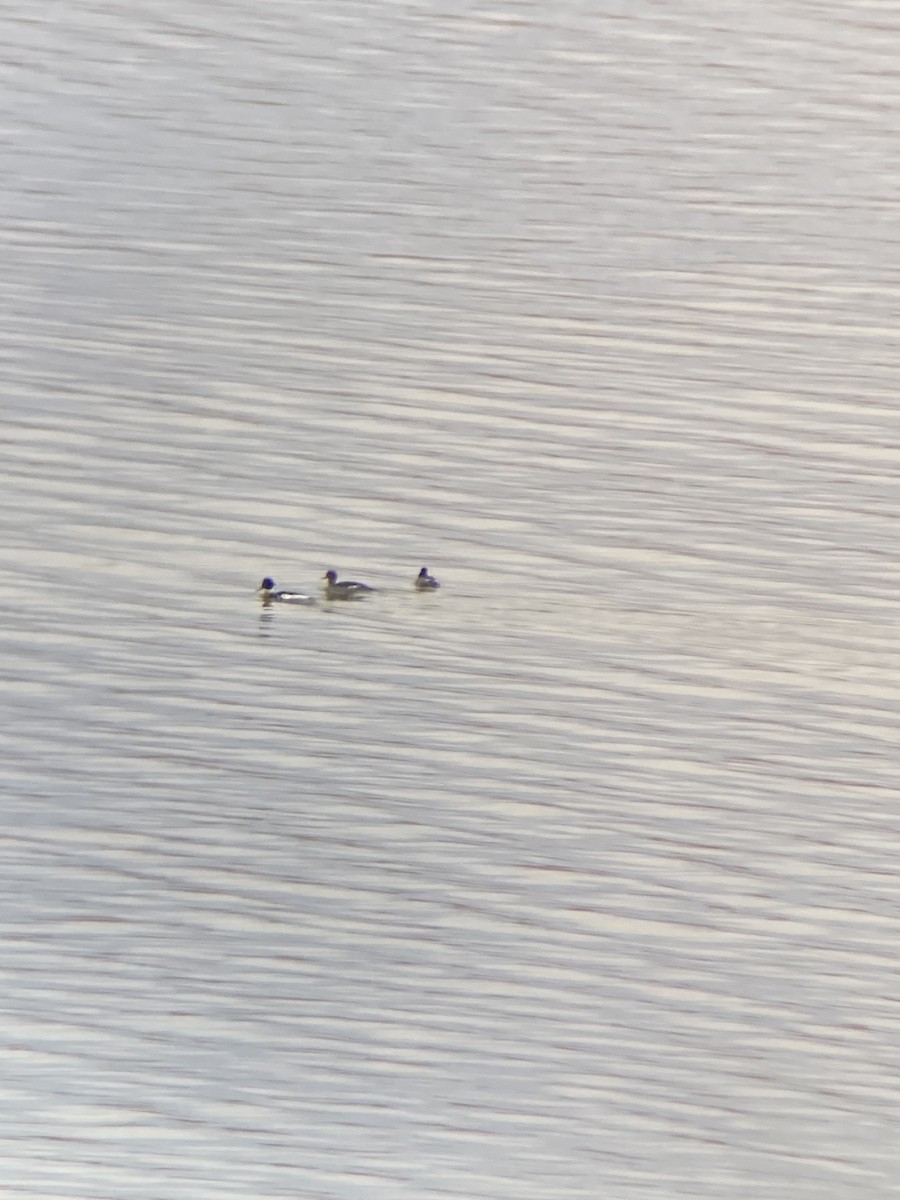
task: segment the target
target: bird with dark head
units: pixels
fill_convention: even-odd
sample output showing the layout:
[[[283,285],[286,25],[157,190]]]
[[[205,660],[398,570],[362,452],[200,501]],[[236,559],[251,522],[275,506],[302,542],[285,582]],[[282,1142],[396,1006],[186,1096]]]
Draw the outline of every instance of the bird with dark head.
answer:
[[[331,600],[345,600],[361,598],[362,596],[375,590],[370,585],[352,580],[339,580],[336,571],[329,569],[323,577],[326,597]]]
[[[439,588],[440,584],[438,580],[429,574],[427,567],[423,566],[415,580],[415,586],[418,591],[435,590]]]
[[[257,590],[264,604],[276,603],[310,604],[316,604],[315,598],[303,593],[287,590],[278,590],[273,578],[265,576]]]

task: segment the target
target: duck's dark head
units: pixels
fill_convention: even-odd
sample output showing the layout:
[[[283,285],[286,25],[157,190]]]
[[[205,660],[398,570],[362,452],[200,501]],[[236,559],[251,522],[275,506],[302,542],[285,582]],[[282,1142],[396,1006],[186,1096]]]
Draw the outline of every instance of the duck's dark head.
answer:
[[[258,591],[272,591],[275,587],[275,581],[270,577],[265,577],[259,586]]]
[[[330,585],[334,585],[337,581],[337,574],[335,570],[329,568],[323,577]]]

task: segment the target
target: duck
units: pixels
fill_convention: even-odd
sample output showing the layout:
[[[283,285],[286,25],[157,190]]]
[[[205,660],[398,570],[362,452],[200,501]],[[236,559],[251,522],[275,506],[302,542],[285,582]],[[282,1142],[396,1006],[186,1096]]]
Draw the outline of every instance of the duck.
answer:
[[[277,590],[275,582],[271,577],[264,577],[257,590],[265,604],[274,602],[300,604],[316,604],[315,598],[303,593],[286,590]]]
[[[356,581],[338,580],[336,571],[329,569],[323,577],[325,590],[327,598],[331,600],[342,599],[354,599],[359,598],[366,593],[376,590],[367,584]]]
[[[425,590],[435,590],[440,588],[440,583],[436,578],[429,574],[427,567],[423,566],[415,579],[415,588],[420,591]]]

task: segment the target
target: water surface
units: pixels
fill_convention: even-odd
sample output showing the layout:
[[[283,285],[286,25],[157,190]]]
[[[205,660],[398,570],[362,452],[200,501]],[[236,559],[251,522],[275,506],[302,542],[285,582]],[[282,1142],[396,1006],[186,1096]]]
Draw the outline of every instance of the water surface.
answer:
[[[2,60],[4,465],[2,794],[3,1182],[8,1196],[133,1200],[682,1198],[880,1197],[897,1195],[898,1039],[897,468],[896,14],[886,5],[681,6],[504,6],[157,4],[7,12]],[[379,587],[364,603],[262,608],[253,596],[260,578],[314,590],[327,566]],[[411,588],[423,562],[444,582],[433,596]]]

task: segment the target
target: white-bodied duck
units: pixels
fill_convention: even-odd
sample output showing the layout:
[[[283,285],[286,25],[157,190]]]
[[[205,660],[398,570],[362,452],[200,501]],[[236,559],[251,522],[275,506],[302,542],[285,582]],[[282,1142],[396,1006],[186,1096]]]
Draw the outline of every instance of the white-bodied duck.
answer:
[[[303,593],[286,590],[278,590],[274,580],[270,577],[265,577],[262,581],[257,590],[264,603],[273,603],[273,602],[311,605],[316,604],[315,598]]]

